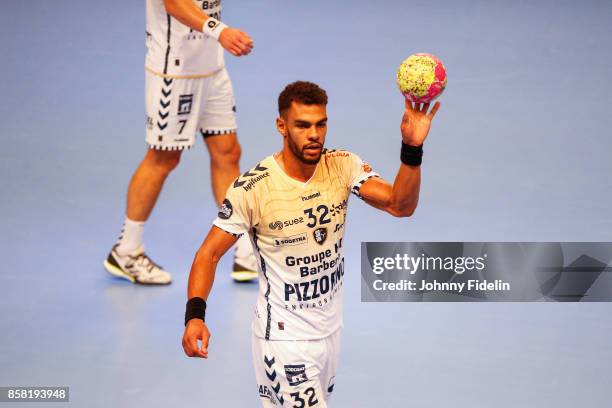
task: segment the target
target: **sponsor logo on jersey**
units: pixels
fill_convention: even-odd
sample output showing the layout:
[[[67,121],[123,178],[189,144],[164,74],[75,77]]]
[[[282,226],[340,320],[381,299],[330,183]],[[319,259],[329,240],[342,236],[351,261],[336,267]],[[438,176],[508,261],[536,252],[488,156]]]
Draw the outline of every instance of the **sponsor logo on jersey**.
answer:
[[[242,186],[245,191],[248,191],[253,188],[256,183],[265,178],[269,176],[269,171],[264,173],[256,176],[252,178]]]
[[[301,280],[297,283],[285,283],[285,302],[295,301],[304,302],[313,301],[325,296],[329,293],[333,294],[335,289],[342,284],[344,273],[344,258],[338,260],[334,260],[326,265],[326,274],[311,280]],[[330,273],[328,272],[329,268],[333,268],[335,265],[335,269]],[[308,273],[302,273],[301,277],[308,276]],[[326,299],[322,300],[327,303]]]
[[[349,157],[350,155],[350,153],[346,151],[340,150],[327,150],[326,153],[325,157],[327,158],[340,157]]]
[[[284,367],[287,379],[290,386],[296,386],[305,382],[309,380],[306,375],[306,371],[305,364],[301,364],[299,365],[284,365]]]
[[[268,170],[267,168],[262,166],[258,163],[252,170],[246,172],[236,179],[233,185],[234,188],[242,187],[245,191],[249,191],[254,187],[256,183],[270,175],[266,170]],[[244,178],[249,178],[246,180],[242,179]]]
[[[184,115],[189,114],[191,113],[193,98],[193,94],[185,94],[183,95],[179,95],[178,108],[178,115]]]
[[[319,245],[323,245],[323,244],[326,240],[328,235],[326,227],[322,227],[315,229],[313,232],[313,236],[315,240]]]
[[[274,247],[288,246],[292,246],[304,244],[308,241],[306,233],[302,233],[295,235],[291,236],[282,238],[274,238]],[[275,229],[275,227],[279,224],[282,230],[282,224],[278,220],[275,224],[270,224],[271,229]]]
[[[274,230],[279,229],[277,230],[282,230],[283,226],[283,222],[280,221],[270,222],[269,227],[270,229]]]
[[[321,196],[321,194],[320,192],[316,192],[307,196],[303,196],[301,197],[302,201],[307,201]]]
[[[273,397],[272,390],[270,389],[265,385],[259,384],[259,394],[261,398],[265,398],[269,399],[272,403],[274,405],[276,405],[276,401]]]
[[[203,9],[206,10],[217,7],[221,5],[221,0],[215,0],[211,1],[203,1],[202,6]]]
[[[300,224],[304,222],[304,218],[303,217],[299,217],[291,220],[280,221],[276,221],[269,223],[269,228],[272,230],[281,230],[285,227],[291,227],[289,226]]]
[[[228,219],[232,216],[233,212],[233,208],[231,202],[227,199],[226,198],[223,202],[221,207],[218,213],[218,217],[222,219]]]

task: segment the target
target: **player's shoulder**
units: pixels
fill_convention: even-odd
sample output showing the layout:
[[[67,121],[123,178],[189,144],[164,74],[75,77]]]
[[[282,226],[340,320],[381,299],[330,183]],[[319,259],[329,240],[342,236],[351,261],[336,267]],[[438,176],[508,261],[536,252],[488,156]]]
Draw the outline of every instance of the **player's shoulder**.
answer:
[[[341,169],[345,166],[350,166],[356,162],[361,161],[360,157],[356,154],[348,150],[342,149],[325,149],[323,155],[323,159],[328,166],[333,166],[337,167]]]
[[[270,156],[260,161],[254,166],[236,178],[231,186],[234,189],[238,189],[247,193],[254,193],[258,185],[264,180],[270,177]]]

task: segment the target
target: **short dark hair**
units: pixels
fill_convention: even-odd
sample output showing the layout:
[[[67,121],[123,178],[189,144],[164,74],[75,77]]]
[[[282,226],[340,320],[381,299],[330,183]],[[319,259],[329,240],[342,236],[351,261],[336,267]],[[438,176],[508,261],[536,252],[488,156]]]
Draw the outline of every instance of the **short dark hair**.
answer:
[[[317,85],[311,82],[303,81],[296,81],[286,86],[280,94],[278,98],[278,109],[280,114],[289,109],[293,101],[308,105],[327,105],[328,99],[326,92]]]

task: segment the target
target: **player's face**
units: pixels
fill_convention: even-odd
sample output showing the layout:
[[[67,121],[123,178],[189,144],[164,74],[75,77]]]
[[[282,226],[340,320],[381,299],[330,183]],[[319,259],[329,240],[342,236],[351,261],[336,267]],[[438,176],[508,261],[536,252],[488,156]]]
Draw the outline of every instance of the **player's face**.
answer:
[[[327,130],[327,118],[325,105],[308,105],[292,102],[291,106],[279,120],[277,124],[280,132],[285,138],[290,151],[294,154],[295,157],[303,163],[308,165],[317,164],[321,158]]]

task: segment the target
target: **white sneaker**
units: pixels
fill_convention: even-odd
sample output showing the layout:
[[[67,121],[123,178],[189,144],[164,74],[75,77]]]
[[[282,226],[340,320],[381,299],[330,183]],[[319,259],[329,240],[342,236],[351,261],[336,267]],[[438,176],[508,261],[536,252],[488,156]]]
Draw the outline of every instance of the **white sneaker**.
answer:
[[[236,262],[234,262],[232,271],[231,276],[234,281],[239,283],[255,281],[258,277],[258,272],[254,270],[248,269],[241,265]]]
[[[124,255],[120,255],[116,250],[117,245],[115,245],[104,262],[105,269],[112,275],[126,279],[134,283],[146,285],[166,285],[171,283],[171,275],[150,259],[146,254],[142,245],[130,254]]]

